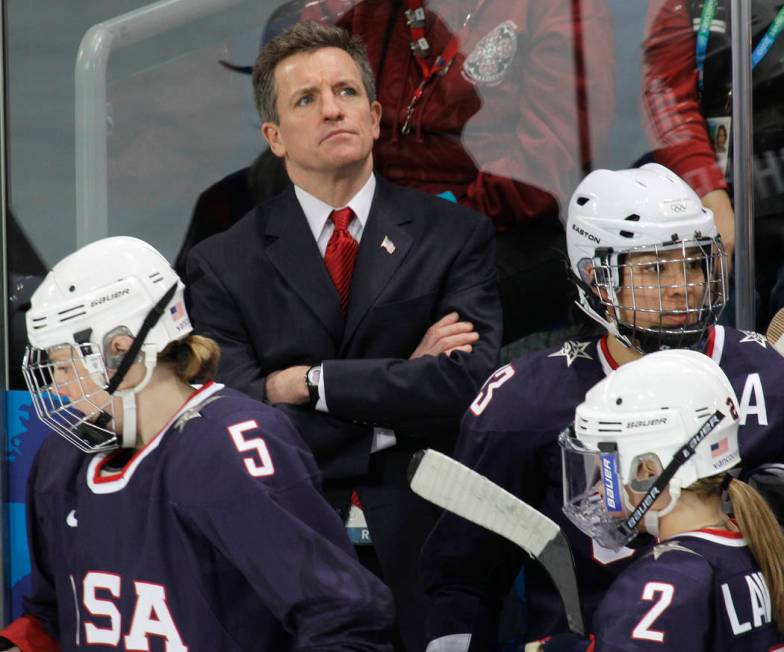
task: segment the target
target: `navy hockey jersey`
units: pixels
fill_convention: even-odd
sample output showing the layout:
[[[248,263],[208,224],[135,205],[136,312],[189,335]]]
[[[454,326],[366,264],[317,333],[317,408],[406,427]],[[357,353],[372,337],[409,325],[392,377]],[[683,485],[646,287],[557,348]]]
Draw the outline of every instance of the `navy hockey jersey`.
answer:
[[[216,384],[208,384],[191,397],[162,431],[119,468],[111,469],[116,452],[86,456],[58,435],[52,435],[40,449],[30,474],[28,494],[33,593],[25,603],[26,612],[44,624],[64,650],[147,650],[151,652],[335,650],[391,651],[386,642],[394,611],[389,590],[358,564],[339,518],[318,492],[318,470],[304,441],[281,412]],[[13,640],[13,625],[2,633]]]
[[[771,597],[764,578],[741,535],[723,530],[705,529],[678,535],[658,545],[628,568],[612,585],[598,607],[594,620],[595,642],[593,652],[681,652],[739,652],[784,650],[773,618]]]
[[[562,513],[562,473],[558,434],[573,421],[576,406],[583,401],[587,391],[618,366],[609,353],[606,335],[599,339],[567,341],[561,348],[530,353],[499,369],[488,379],[464,417],[454,457],[545,513],[562,527],[572,546],[587,624],[609,584],[631,561],[636,551],[623,548],[618,554],[600,547],[571,524]],[[545,572],[513,544],[452,514],[443,514],[423,549],[422,565],[423,581],[431,601],[429,632],[430,640],[453,634],[472,633],[471,650],[492,649],[501,604],[521,566],[525,562],[529,641],[567,629],[560,599]],[[745,469],[765,463],[784,461],[784,359],[771,349],[762,335],[717,326],[710,330],[705,351],[724,369],[739,398],[741,418],[739,441]],[[637,543],[651,545],[649,537],[639,537]]]

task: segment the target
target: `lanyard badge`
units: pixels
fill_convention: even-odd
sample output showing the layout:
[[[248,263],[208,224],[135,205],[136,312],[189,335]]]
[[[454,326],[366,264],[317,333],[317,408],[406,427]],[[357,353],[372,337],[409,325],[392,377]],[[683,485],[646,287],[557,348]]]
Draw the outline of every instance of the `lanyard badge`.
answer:
[[[404,136],[411,132],[411,121],[417,105],[430,81],[446,74],[458,50],[460,43],[465,37],[467,33],[467,27],[472,17],[480,8],[485,0],[479,0],[474,10],[466,15],[464,22],[459,35],[453,35],[443,52],[435,58],[433,64],[429,65],[425,59],[431,54],[431,46],[426,37],[426,16],[422,0],[406,0],[407,8],[405,12],[406,21],[411,35],[411,48],[422,72],[423,78],[415,90],[408,104],[404,121],[401,132]]]
[[[698,75],[698,89],[701,94],[704,87],[704,71],[711,26],[719,0],[705,0],[702,10],[696,38],[696,64]],[[762,38],[753,49],[752,56],[752,70],[760,63],[768,53],[784,29],[784,6],[778,12]]]

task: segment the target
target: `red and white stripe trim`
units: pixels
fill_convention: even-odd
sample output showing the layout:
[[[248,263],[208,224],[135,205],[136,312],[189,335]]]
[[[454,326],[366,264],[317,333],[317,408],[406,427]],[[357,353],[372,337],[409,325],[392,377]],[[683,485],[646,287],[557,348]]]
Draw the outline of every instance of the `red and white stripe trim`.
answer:
[[[122,490],[128,483],[136,470],[143,460],[157,448],[166,433],[182,413],[195,407],[225,387],[221,383],[208,382],[190,396],[161,430],[146,444],[136,452],[121,470],[110,474],[106,473],[102,474],[104,468],[116,451],[111,451],[94,455],[87,469],[87,485],[94,494],[105,494],[112,493]]]
[[[681,533],[672,538],[688,537],[697,538],[730,547],[744,547],[748,545],[740,532],[736,532],[727,530],[708,528],[704,528],[699,530]]]

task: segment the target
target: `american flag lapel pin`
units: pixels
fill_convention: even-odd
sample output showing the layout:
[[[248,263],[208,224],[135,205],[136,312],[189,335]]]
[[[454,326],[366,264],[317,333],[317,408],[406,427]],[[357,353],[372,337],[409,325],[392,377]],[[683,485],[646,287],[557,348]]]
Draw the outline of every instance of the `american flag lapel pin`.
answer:
[[[380,246],[390,255],[394,253],[396,247],[394,243],[390,240],[388,236],[385,235],[383,240]]]

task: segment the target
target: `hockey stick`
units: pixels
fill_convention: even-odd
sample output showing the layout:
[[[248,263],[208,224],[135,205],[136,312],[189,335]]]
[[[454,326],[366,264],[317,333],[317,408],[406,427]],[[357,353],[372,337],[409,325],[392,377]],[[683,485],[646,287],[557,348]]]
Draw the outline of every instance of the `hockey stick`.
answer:
[[[547,517],[488,479],[442,453],[429,449],[415,453],[409,467],[409,482],[412,490],[421,497],[467,520],[494,532],[516,544],[542,565],[550,576],[561,596],[570,630],[580,635],[585,634],[573,559],[569,545],[559,526]]]
[[[772,347],[781,354],[784,355],[784,308],[778,310],[772,319],[767,329],[766,336]]]

